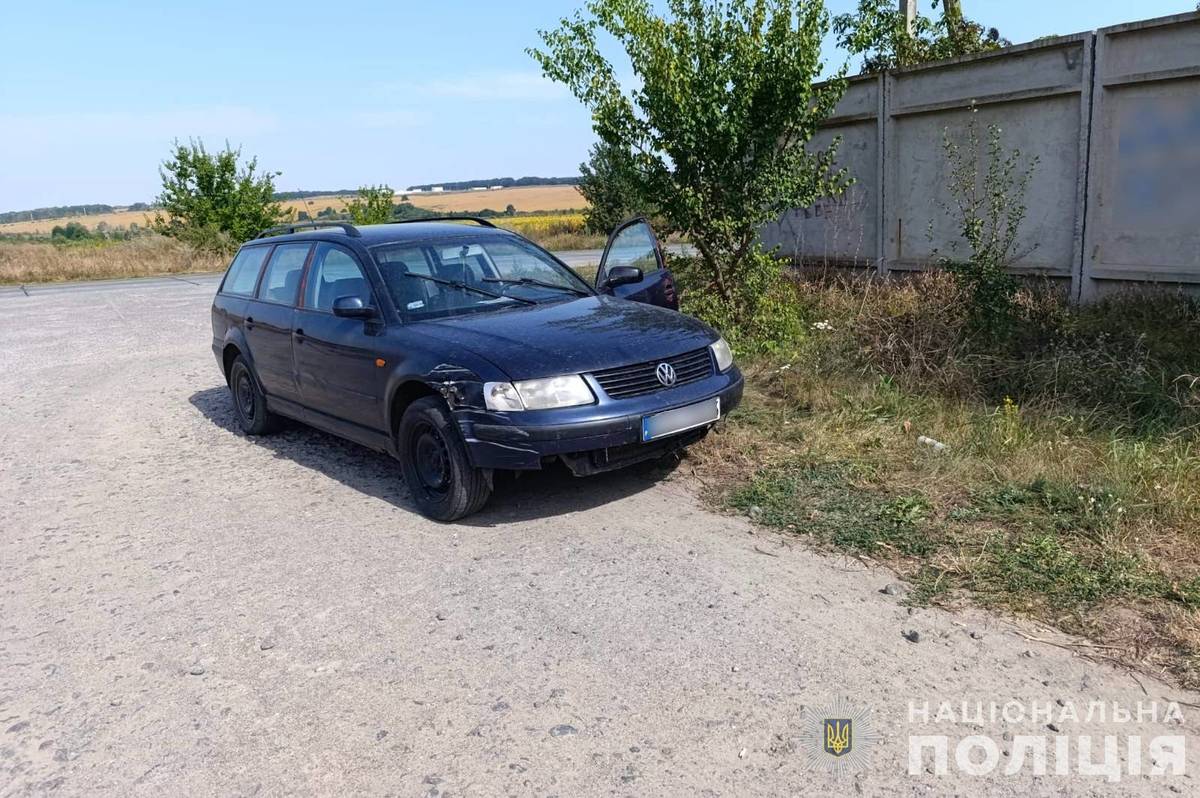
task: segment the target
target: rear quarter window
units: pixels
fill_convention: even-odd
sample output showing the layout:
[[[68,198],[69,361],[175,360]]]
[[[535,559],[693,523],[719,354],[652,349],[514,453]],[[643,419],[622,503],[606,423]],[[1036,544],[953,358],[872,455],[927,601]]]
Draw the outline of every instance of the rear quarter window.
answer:
[[[254,291],[263,262],[269,247],[252,247],[242,249],[234,259],[228,270],[222,286],[222,293],[232,294],[242,296],[251,296]]]

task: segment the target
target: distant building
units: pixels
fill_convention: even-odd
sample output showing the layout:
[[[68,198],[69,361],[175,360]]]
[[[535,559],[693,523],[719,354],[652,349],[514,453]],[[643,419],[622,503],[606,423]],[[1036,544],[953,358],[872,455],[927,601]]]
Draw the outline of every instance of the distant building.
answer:
[[[502,189],[505,187],[501,185],[494,185],[489,187],[488,186],[488,190],[497,190]]]
[[[485,187],[480,186],[482,187],[473,187],[469,190],[474,191],[485,191],[488,189]]]
[[[440,193],[444,192],[444,186],[434,186],[429,190],[433,193]]]

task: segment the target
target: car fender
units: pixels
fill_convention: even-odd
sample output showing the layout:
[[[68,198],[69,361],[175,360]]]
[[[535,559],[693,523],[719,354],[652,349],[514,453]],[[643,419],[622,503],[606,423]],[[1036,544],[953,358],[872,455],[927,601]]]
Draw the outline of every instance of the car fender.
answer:
[[[385,407],[385,420],[388,430],[396,430],[399,421],[394,412],[397,394],[420,386],[421,392],[433,393],[442,397],[452,411],[467,408],[483,408],[483,378],[469,367],[452,363],[440,363],[427,371],[414,373],[408,369],[394,371],[388,378],[385,391],[387,401]]]
[[[241,357],[246,361],[250,368],[251,373],[256,381],[258,380],[257,372],[252,354],[245,338],[244,332],[239,326],[231,325],[226,331],[221,346],[222,354],[231,344],[237,349]]]

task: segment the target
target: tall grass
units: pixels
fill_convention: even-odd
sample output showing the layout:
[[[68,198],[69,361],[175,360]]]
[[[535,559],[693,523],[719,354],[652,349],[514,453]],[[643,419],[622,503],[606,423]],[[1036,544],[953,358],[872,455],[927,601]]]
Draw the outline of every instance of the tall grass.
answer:
[[[144,236],[127,241],[101,242],[85,242],[77,244],[60,244],[24,242],[0,243],[0,283],[29,283],[147,276],[161,274],[193,273],[220,271],[228,264],[222,257],[198,252],[175,240],[159,236]]]
[[[714,498],[759,520],[890,564],[915,582],[917,601],[950,602],[966,597],[985,605],[1002,607],[1090,637],[1111,648],[1080,648],[1177,676],[1183,682],[1200,686],[1200,391],[1200,305],[1185,296],[1160,291],[1125,294],[1085,308],[1071,308],[1052,286],[1030,285],[1019,291],[1016,329],[1011,338],[984,341],[971,332],[963,290],[946,274],[927,274],[905,281],[830,280],[795,284],[793,300],[802,307],[807,332],[772,356],[745,359],[747,399],[726,429],[698,450]],[[940,449],[918,441],[922,435],[946,446]]]

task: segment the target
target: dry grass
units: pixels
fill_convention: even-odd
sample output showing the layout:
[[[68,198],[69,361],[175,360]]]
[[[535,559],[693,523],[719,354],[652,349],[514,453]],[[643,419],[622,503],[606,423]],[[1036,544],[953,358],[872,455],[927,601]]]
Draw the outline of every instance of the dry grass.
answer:
[[[119,211],[117,212],[63,217],[59,218],[5,223],[0,225],[0,235],[22,235],[49,236],[54,227],[73,222],[77,222],[84,225],[90,230],[94,230],[95,226],[103,222],[114,228],[120,227],[128,230],[132,224],[148,227],[153,214],[145,211]]]
[[[147,276],[165,274],[210,272],[222,270],[228,262],[222,257],[196,252],[175,240],[157,236],[147,236],[128,241],[63,246],[40,243],[0,243],[0,283],[24,283]]]
[[[519,212],[570,210],[584,208],[589,205],[575,186],[551,185],[510,188],[484,191],[409,194],[409,201],[418,207],[447,212],[463,212],[487,209],[502,211],[510,204]],[[403,193],[397,192],[397,200]]]
[[[156,235],[148,235],[128,241],[90,241],[54,244],[40,241],[0,241],[0,283],[25,283],[114,278],[190,272],[219,271],[227,265],[227,259],[209,254],[199,253],[179,242]],[[497,218],[496,224],[518,231],[550,249],[574,249],[598,246],[596,239],[585,232],[582,214],[550,214]]]
[[[887,564],[915,582],[915,601],[954,604],[970,601],[1031,617],[1113,648],[1088,649],[1126,664],[1167,675],[1191,686],[1200,685],[1200,436],[1187,406],[1170,415],[1166,408],[1200,399],[1173,389],[1172,371],[1200,370],[1200,330],[1193,305],[1177,297],[1127,297],[1101,309],[1058,314],[1037,337],[1065,336],[1072,344],[1064,351],[1043,341],[1044,350],[1023,356],[982,352],[964,339],[953,308],[954,287],[931,277],[905,284],[804,285],[796,300],[805,304],[811,332],[787,357],[760,358],[747,364],[748,386],[745,402],[723,431],[695,450],[711,499],[766,523]],[[990,397],[1000,385],[986,374],[994,364],[1010,369],[1004,379],[1024,392],[1007,401]],[[1141,422],[1129,412],[1129,395],[1160,416]],[[1058,383],[1041,377],[1043,360],[1061,361]],[[917,441],[922,434],[947,445],[942,452]],[[1053,307],[1051,298],[1027,297]],[[1156,385],[1160,396],[1145,396]]]
[[[588,203],[573,185],[521,187],[483,191],[408,194],[409,200],[415,206],[443,212],[467,212],[488,209],[502,211],[511,203],[518,212],[571,210],[587,207]],[[49,236],[53,227],[74,221],[93,229],[102,221],[112,227],[130,228],[131,223],[146,227],[153,214],[142,211],[121,211],[110,213],[0,224],[0,235],[28,234]],[[302,200],[288,200],[281,205],[295,215],[304,210],[313,215],[331,206],[336,212],[344,211],[347,197],[339,195],[321,195]],[[395,201],[399,202],[403,192],[397,192]]]
[[[396,192],[395,202],[399,203],[402,197],[407,196],[410,203],[419,208],[448,213],[478,212],[487,209],[503,212],[510,203],[519,212],[526,213],[534,211],[567,211],[587,207],[588,203],[574,186],[557,185],[509,188],[485,191],[470,191],[431,193],[412,193]],[[296,214],[304,210],[312,216],[328,207],[337,212],[344,211],[349,195],[322,195],[299,200],[290,200],[283,203],[284,209]],[[4,232],[4,226],[0,226],[0,232]]]

